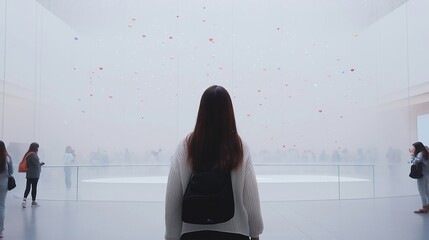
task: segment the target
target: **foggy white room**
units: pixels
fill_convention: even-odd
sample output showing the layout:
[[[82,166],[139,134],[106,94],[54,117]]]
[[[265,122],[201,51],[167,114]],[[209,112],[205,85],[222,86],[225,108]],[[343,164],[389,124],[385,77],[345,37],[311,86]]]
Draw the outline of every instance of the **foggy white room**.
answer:
[[[239,135],[249,147],[257,178],[265,227],[260,239],[383,239],[382,231],[391,231],[388,239],[428,239],[429,216],[417,216],[411,212],[420,205],[416,182],[408,176],[410,165],[409,147],[417,140],[429,145],[429,49],[426,45],[429,41],[429,2],[424,0],[272,0],[227,1],[161,0],[1,0],[0,8],[0,134],[16,167],[32,142],[40,143],[39,156],[46,164],[42,168],[38,194],[42,207],[22,212],[18,205],[25,187],[25,176],[15,170],[17,188],[7,194],[5,239],[71,239],[144,239],[138,232],[148,232],[145,239],[164,239],[164,205],[170,161],[179,143],[194,129],[201,94],[211,85],[224,86],[231,95]],[[74,149],[75,159],[71,167],[71,186],[66,187],[63,156],[67,145]],[[54,213],[75,218],[63,221],[51,234],[48,225],[57,224],[53,218],[42,224],[40,219],[47,219]],[[386,206],[403,208],[396,214],[388,211]],[[23,231],[21,225],[35,233],[30,236]],[[370,227],[385,221],[380,230]],[[142,221],[135,224],[116,223],[122,221]],[[117,233],[116,224],[126,232]],[[39,225],[30,225],[36,218]]]

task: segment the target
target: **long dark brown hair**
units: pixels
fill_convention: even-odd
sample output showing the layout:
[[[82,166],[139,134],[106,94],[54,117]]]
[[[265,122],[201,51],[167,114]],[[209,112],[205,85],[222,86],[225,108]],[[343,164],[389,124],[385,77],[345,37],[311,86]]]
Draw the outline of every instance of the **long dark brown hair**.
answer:
[[[196,124],[193,132],[188,135],[187,139],[188,161],[191,165],[194,172],[198,172],[211,169],[219,169],[225,171],[234,169],[242,163],[243,159],[243,148],[241,139],[237,132],[236,124],[232,102],[229,94],[225,88],[214,85],[205,90],[201,98]]]
[[[36,153],[38,152],[39,144],[35,142],[34,142],[32,143],[31,143],[27,152],[26,153],[26,154],[30,152],[34,152]]]
[[[6,160],[8,155],[5,145],[3,141],[0,141],[0,173],[4,172],[6,167]]]
[[[424,161],[425,160],[428,160],[429,156],[429,154],[426,148],[422,142],[417,142],[413,143],[413,145],[415,149],[414,156],[417,156],[418,153],[421,152],[423,156]]]

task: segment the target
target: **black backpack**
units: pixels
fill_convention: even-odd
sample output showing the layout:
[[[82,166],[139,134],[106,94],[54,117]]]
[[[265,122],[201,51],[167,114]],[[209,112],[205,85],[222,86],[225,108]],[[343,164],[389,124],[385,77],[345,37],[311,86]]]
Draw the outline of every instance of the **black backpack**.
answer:
[[[192,174],[186,190],[183,197],[182,204],[182,218],[183,222],[195,224],[214,224],[226,222],[234,216],[234,199],[230,172],[225,173],[218,171],[206,171],[203,172]]]

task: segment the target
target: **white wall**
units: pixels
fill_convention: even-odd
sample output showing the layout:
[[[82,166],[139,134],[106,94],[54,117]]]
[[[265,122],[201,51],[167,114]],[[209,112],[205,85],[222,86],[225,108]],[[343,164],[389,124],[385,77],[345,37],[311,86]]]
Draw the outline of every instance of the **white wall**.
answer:
[[[409,133],[409,117],[405,108],[386,113],[381,106],[387,95],[426,82],[428,50],[425,46],[429,34],[424,25],[428,20],[429,4],[423,0],[415,0],[389,8],[399,1],[385,1],[381,4],[367,5],[353,1],[218,1],[212,2],[188,1],[106,1],[102,3],[95,1],[59,1],[7,0],[0,3],[0,11],[6,15],[0,21],[0,69],[0,79],[6,79],[5,84],[0,84],[1,102],[2,139],[7,143],[17,142],[28,144],[33,141],[39,142],[47,163],[60,163],[65,146],[70,145],[75,148],[82,163],[88,163],[92,152],[98,151],[109,155],[111,162],[124,162],[124,152],[129,151],[132,157],[131,162],[167,162],[179,141],[192,131],[201,94],[209,85],[218,84],[225,86],[233,97],[237,123],[240,133],[252,150],[256,162],[300,162],[301,158],[292,157],[292,148],[302,156],[304,151],[312,151],[316,162],[324,149],[330,158],[334,151],[347,156],[346,149],[353,158],[344,161],[359,162],[358,149],[362,148],[369,161],[386,162],[386,152],[389,147],[405,149],[416,140]],[[399,112],[401,117],[390,118]]]

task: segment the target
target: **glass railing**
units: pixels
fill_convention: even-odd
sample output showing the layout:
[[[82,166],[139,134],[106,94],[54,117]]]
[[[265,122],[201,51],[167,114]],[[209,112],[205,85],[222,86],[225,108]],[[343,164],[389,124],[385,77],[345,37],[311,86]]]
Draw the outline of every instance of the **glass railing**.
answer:
[[[278,164],[255,164],[255,170],[259,187],[261,201],[323,200],[343,199],[375,198],[418,195],[415,180],[408,177],[409,165],[300,165]],[[59,200],[107,201],[164,201],[168,174],[170,165],[149,165],[144,165],[68,166],[43,166],[38,186],[38,199]],[[16,196],[22,197],[25,187],[25,174],[14,173],[18,187],[11,192]],[[69,178],[67,173],[70,172]]]

